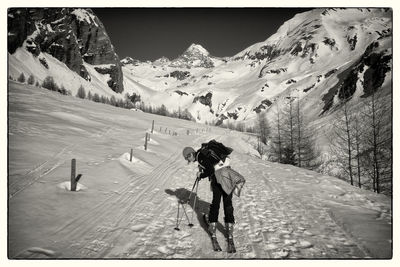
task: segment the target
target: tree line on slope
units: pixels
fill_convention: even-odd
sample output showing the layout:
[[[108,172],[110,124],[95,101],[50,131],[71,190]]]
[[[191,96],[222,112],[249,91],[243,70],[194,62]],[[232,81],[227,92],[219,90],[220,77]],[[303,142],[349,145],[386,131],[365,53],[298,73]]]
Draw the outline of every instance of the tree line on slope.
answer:
[[[317,128],[305,120],[302,110],[301,102],[298,98],[291,96],[287,97],[284,102],[276,105],[276,111],[270,123],[264,112],[258,115],[256,129],[258,140],[256,148],[261,155],[266,155],[268,160],[314,170],[327,174],[335,176],[348,182],[352,185],[371,190],[377,193],[392,194],[392,110],[389,99],[390,95],[385,96],[375,90],[368,98],[363,98],[359,105],[350,107],[349,103],[350,97],[342,100],[334,114],[328,129],[324,128],[324,136],[328,141],[329,150],[322,154],[322,149],[316,145]]]
[[[144,112],[165,116],[186,120],[195,121],[194,117],[191,114],[187,109],[181,110],[180,106],[178,110],[170,112],[163,103],[161,106],[149,105],[144,103],[141,99],[140,95],[134,93],[130,95],[126,92],[124,99],[118,98],[118,100],[115,96],[107,97],[103,95],[99,95],[98,93],[86,92],[86,89],[81,85],[78,90],[75,96],[82,99],[86,99],[94,102],[106,104],[121,108],[130,109],[138,109]],[[64,85],[58,86],[53,77],[48,75],[41,84],[35,78],[32,73],[27,80],[23,72],[17,79],[18,82],[23,83],[28,82],[26,83],[30,85],[34,85],[37,87],[41,87],[49,90],[58,92],[64,95],[72,95],[71,90],[65,89]],[[9,79],[14,80],[10,75]]]
[[[347,99],[341,101],[341,107],[335,115],[332,125],[333,135],[329,137],[330,149],[333,155],[332,160],[338,162],[341,169],[341,176],[346,178],[350,184],[367,188],[377,193],[392,194],[392,184],[392,108],[390,99],[390,95],[383,95],[383,92],[374,90],[371,95],[363,100],[360,106],[349,106]]]

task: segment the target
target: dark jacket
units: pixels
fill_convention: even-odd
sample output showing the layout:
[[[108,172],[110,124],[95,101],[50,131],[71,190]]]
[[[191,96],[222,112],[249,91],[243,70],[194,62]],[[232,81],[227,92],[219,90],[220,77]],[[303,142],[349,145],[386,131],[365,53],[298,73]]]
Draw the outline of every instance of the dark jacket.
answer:
[[[199,169],[201,172],[200,178],[210,177],[214,175],[215,171],[215,170],[214,166],[220,161],[212,157],[208,157],[203,153],[202,152],[200,148],[195,154],[196,158],[197,163],[198,161]]]

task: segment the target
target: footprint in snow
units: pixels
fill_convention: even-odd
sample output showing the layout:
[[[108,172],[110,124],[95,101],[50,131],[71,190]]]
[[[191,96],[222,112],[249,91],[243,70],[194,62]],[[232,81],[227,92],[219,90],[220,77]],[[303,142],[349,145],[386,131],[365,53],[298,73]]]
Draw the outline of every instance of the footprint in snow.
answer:
[[[147,224],[138,224],[140,225],[135,225],[130,227],[130,231],[131,230],[135,232],[136,232],[140,231],[146,228],[147,226]]]
[[[274,258],[285,258],[289,256],[289,252],[284,250],[283,250],[273,253]]]
[[[302,248],[309,248],[313,247],[313,244],[308,241],[303,240],[301,241],[300,241],[298,245],[295,247]]]
[[[157,248],[158,251],[163,254],[167,254],[168,256],[168,254],[172,254],[172,253],[168,248],[164,246],[161,246]]]
[[[57,253],[55,251],[38,247],[31,247],[18,254],[15,258],[54,258],[60,255]]]

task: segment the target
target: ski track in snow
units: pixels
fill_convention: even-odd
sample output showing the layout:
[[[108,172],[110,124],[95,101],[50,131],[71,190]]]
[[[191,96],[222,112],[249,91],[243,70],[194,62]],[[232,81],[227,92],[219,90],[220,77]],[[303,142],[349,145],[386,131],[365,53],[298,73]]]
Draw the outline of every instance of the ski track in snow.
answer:
[[[64,147],[56,154],[51,157],[47,160],[39,164],[19,177],[19,179],[15,179],[14,182],[10,182],[9,187],[9,197],[10,199],[30,186],[39,180],[52,172],[57,168],[62,165],[66,162],[65,158],[65,154],[71,154],[74,148],[78,147],[86,141],[82,141]],[[108,135],[112,129],[112,127],[106,128],[94,133],[89,137],[94,138],[99,138],[104,137]]]
[[[205,212],[204,208],[211,200],[212,196],[207,179],[199,182],[198,203],[203,202],[202,210],[197,209],[193,215],[191,206],[186,207],[189,218],[193,218],[194,228],[189,228],[185,215],[180,225],[180,231],[174,230],[178,205],[177,195],[167,195],[166,190],[177,191],[177,186],[186,187],[185,193],[189,194],[194,175],[193,170],[187,168],[181,158],[181,152],[177,150],[149,173],[132,179],[117,190],[118,194],[111,195],[85,215],[74,219],[55,231],[53,239],[61,235],[63,240],[74,240],[63,253],[63,257],[82,258],[266,258],[363,258],[369,256],[367,252],[331,218],[330,213],[318,199],[297,194],[293,189],[292,181],[287,179],[293,170],[257,159],[248,155],[236,154],[232,157],[233,168],[241,171],[247,181],[241,198],[233,197],[236,222],[234,235],[237,253],[229,254],[225,252],[227,247],[223,231],[223,209],[221,204],[218,238],[223,252],[213,252],[210,239],[199,223],[200,212]],[[316,177],[305,172],[299,171],[295,181],[301,183]],[[288,173],[287,177],[277,175]],[[196,144],[198,138],[192,142]]]

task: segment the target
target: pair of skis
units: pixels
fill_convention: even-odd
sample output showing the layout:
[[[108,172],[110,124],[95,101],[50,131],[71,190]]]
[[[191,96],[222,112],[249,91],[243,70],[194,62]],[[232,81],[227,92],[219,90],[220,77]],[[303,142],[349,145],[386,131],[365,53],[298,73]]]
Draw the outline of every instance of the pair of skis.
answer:
[[[217,239],[215,236],[212,236],[212,233],[208,230],[208,233],[211,239],[212,246],[214,251],[218,252],[222,251]],[[227,241],[228,246],[227,248],[227,252],[230,253],[235,253],[236,251],[235,244],[234,246],[233,238],[229,238],[228,236]],[[202,218],[207,227],[207,229],[209,229],[210,224],[209,223],[208,216],[205,214],[203,214]]]
[[[189,223],[188,225],[189,227],[193,227],[193,217],[196,205],[199,179],[197,178],[192,188],[191,192],[187,201],[181,200],[178,201],[178,208],[176,226],[174,229],[178,231],[180,230],[179,226],[183,218],[183,215],[185,215]],[[193,191],[196,187],[196,193],[193,205],[192,217],[191,220],[190,220],[186,210],[186,206],[190,201]],[[214,251],[222,251],[222,250],[216,238],[216,237],[211,236],[213,235],[208,231],[209,236],[210,235],[213,248]],[[228,238],[228,247],[227,252],[230,253],[235,253],[236,251],[233,241],[233,238]],[[208,230],[209,228],[208,216],[204,213],[203,215],[203,219],[206,225]],[[183,213],[180,213],[180,205],[182,208]]]

